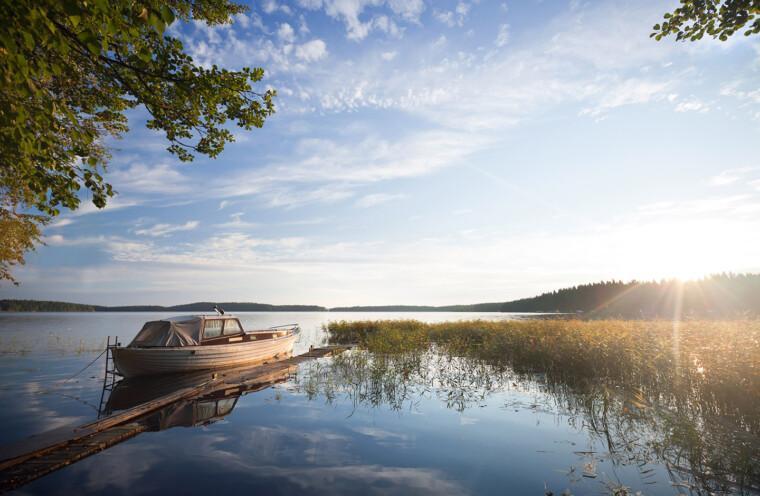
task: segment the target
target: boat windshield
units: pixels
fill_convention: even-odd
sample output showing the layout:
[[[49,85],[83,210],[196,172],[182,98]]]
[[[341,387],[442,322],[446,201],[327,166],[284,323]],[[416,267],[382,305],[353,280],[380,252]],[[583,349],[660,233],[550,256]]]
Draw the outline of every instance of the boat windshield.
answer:
[[[227,319],[224,324],[223,335],[233,335],[240,334],[242,331],[241,327],[237,319]]]
[[[223,321],[218,319],[208,319],[205,321],[204,334],[204,339],[219,337],[221,335],[222,329]]]

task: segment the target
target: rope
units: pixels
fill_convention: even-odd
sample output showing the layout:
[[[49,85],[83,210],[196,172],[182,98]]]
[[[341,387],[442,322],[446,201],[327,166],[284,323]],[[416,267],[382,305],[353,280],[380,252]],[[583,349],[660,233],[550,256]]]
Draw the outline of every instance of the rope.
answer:
[[[91,366],[106,353],[107,349],[104,349],[97,357],[90,362],[83,368],[71,376],[61,381],[57,384],[49,388],[44,389],[39,391],[38,394],[44,394],[52,392],[61,387],[65,383],[73,379],[83,372]]]
[[[70,377],[66,379],[65,379],[61,382],[66,382],[74,378],[83,372],[88,368],[94,364],[107,350],[107,348],[106,348],[94,359],[83,368],[79,371]]]

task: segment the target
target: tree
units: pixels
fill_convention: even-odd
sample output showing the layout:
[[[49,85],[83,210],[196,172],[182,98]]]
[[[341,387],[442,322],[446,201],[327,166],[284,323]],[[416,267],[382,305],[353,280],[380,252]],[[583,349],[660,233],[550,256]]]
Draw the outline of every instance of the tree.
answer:
[[[146,127],[164,132],[169,150],[181,160],[190,161],[199,153],[215,158],[234,137],[226,127],[230,122],[245,129],[259,128],[274,111],[274,90],[259,92],[252,90],[265,74],[262,68],[244,68],[239,71],[199,67],[183,50],[182,42],[165,31],[176,19],[217,25],[231,22],[232,16],[244,11],[246,7],[224,0],[0,0],[0,200],[0,235],[6,245],[0,252],[0,280],[14,280],[9,271],[40,238],[40,227],[64,208],[76,210],[84,193],[90,193],[93,203],[101,209],[115,192],[102,176],[110,156],[102,141],[107,135],[118,137],[128,131],[126,111],[142,104],[150,116]]]
[[[653,26],[653,32],[650,36],[659,40],[666,36],[675,35],[678,41],[695,41],[700,39],[706,34],[724,41],[736,33],[746,28],[743,35],[747,36],[760,33],[760,0],[680,0],[681,5],[672,12],[664,14],[664,22]]]

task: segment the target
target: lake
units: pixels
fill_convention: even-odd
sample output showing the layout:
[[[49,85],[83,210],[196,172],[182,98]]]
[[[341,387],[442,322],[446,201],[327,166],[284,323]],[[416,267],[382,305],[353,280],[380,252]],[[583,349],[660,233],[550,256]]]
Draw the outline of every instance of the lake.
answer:
[[[146,420],[145,432],[18,489],[20,494],[206,494],[210,492],[292,494],[707,494],[707,492],[758,494],[757,419],[745,413],[739,426],[726,415],[725,422],[731,429],[729,438],[711,437],[728,458],[743,460],[744,464],[728,464],[724,474],[699,467],[699,460],[690,460],[692,466],[682,467],[666,450],[657,450],[664,433],[677,440],[684,423],[674,423],[675,414],[693,413],[635,406],[615,384],[582,385],[553,382],[545,373],[513,370],[496,362],[451,355],[433,347],[423,353],[378,354],[364,349],[303,363],[258,392],[190,401]],[[0,314],[0,445],[68,424],[78,424],[97,418],[101,405],[103,359],[67,381],[101,353],[108,334],[127,344],[145,321],[164,317],[156,313]],[[299,322],[303,330],[294,352],[298,354],[327,341],[323,325],[332,320],[416,319],[425,322],[517,318],[516,315],[471,313],[240,313],[239,316],[247,329]],[[741,406],[725,405],[725,399],[694,402],[695,416],[698,408],[734,411]],[[749,454],[733,458],[729,452],[739,445],[749,446]],[[121,399],[112,396],[111,408]]]

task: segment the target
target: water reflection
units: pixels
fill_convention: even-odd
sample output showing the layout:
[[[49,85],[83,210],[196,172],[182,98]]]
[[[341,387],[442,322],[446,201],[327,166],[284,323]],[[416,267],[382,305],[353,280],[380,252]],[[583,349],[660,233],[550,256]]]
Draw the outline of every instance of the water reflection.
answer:
[[[670,484],[677,490],[687,490],[694,494],[760,494],[760,411],[757,404],[745,397],[709,391],[695,385],[661,381],[646,383],[622,380],[599,382],[568,370],[553,374],[536,369],[516,371],[513,363],[495,359],[490,353],[484,359],[482,348],[458,357],[440,349],[392,354],[355,350],[337,357],[333,361],[308,364],[298,376],[298,387],[310,398],[324,397],[328,403],[349,402],[353,411],[362,408],[388,408],[395,411],[413,413],[424,399],[433,398],[451,409],[462,413],[482,406],[496,398],[503,399],[504,411],[525,410],[554,415],[573,429],[587,433],[591,449],[574,451],[579,461],[567,472],[568,479],[597,478],[597,465],[602,462],[638,470],[640,489],[656,484],[658,473],[666,473]],[[610,490],[622,490],[622,483],[607,481]]]
[[[246,373],[256,372],[257,368],[235,368],[212,372],[204,371],[193,373],[130,378],[124,379],[116,384],[109,396],[103,412],[104,416],[145,404],[151,401],[188,388],[200,387],[218,381],[211,387],[206,389],[203,395],[177,401],[138,421],[152,431],[159,431],[175,427],[190,427],[207,425],[221,419],[230,414],[242,395],[259,391],[285,381],[298,370],[296,366],[290,366],[266,375],[266,377],[250,381],[246,380]]]

